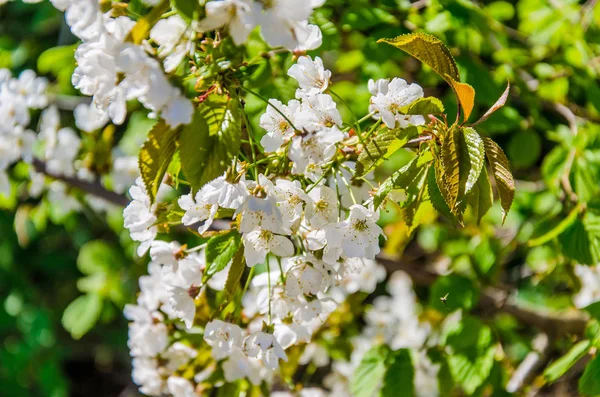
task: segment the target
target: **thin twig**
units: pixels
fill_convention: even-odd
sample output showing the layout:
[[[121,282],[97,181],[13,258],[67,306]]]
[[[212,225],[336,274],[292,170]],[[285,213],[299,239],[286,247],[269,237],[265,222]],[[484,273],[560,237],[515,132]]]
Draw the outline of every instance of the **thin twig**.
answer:
[[[33,159],[32,164],[36,172],[44,174],[52,178],[63,182],[69,185],[77,188],[87,193],[103,199],[118,206],[127,206],[130,200],[125,196],[108,190],[98,182],[90,182],[78,178],[63,176],[65,175],[54,174],[47,170],[46,165],[44,162],[38,159]]]

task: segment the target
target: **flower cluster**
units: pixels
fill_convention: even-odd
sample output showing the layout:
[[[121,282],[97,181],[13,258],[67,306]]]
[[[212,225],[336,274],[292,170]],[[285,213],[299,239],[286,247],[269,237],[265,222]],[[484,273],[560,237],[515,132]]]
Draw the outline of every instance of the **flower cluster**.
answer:
[[[32,197],[37,197],[44,191],[45,176],[37,172],[33,161],[41,162],[44,166],[44,172],[54,176],[74,177],[87,181],[94,181],[97,177],[80,161],[79,156],[82,144],[79,132],[62,124],[59,110],[53,102],[53,97],[47,93],[48,80],[38,76],[31,70],[25,70],[15,79],[7,69],[0,69],[0,114],[4,121],[0,128],[0,195],[9,196],[11,188],[6,169],[16,162],[23,161],[30,164],[29,173],[31,181],[29,193]],[[112,172],[103,178],[104,184],[110,184],[112,179],[116,191],[123,192],[132,184],[139,173],[135,157],[124,156],[117,150],[112,154],[115,162]],[[94,132],[104,127],[108,120],[98,113],[93,105],[79,103],[73,111],[76,127],[83,132]],[[61,203],[59,210],[60,214],[65,215],[80,208],[80,204],[75,198],[68,195],[66,185],[59,181],[52,181],[48,187],[48,197],[51,202]],[[97,210],[104,210],[108,203],[92,196],[86,196],[88,203]],[[42,108],[38,127],[32,126],[33,112]]]
[[[260,25],[262,34],[266,41],[273,47],[282,46],[293,51],[305,51],[317,48],[322,44],[322,34],[318,26],[309,24],[307,20],[312,13],[314,9],[322,5],[325,0],[309,0],[305,1],[287,0],[260,1],[248,0],[221,0],[219,1],[207,1],[206,6],[206,18],[196,24],[195,29],[203,32],[213,30],[222,27],[227,27],[228,31],[237,46],[245,43],[250,33],[256,26]]]
[[[108,117],[115,124],[123,124],[127,113],[126,101],[136,99],[152,112],[160,116],[172,127],[191,122],[193,108],[191,102],[183,96],[180,90],[171,85],[164,73],[160,62],[148,54],[145,48],[125,40],[136,23],[128,17],[122,16],[113,18],[110,11],[102,14],[99,1],[94,0],[53,0],[54,6],[64,12],[72,33],[82,40],[75,54],[77,65],[72,77],[72,84],[83,93],[93,97],[93,102],[100,117]]]
[[[145,393],[153,395],[169,392],[175,396],[186,395],[172,389],[170,384],[176,382],[178,387],[198,392],[203,389],[203,380],[219,369],[228,383],[244,378],[252,384],[271,382],[281,363],[288,361],[287,350],[300,345],[307,346],[302,359],[304,363],[329,361],[322,348],[310,341],[326,323],[329,316],[349,295],[361,291],[371,294],[387,274],[375,261],[383,231],[378,224],[379,214],[374,209],[368,187],[353,178],[355,163],[347,159],[342,149],[344,142],[352,138],[343,123],[335,102],[328,92],[330,71],[326,70],[321,59],[303,56],[287,71],[298,83],[296,98],[286,105],[272,98],[259,123],[266,133],[261,140],[265,155],[289,164],[288,171],[259,174],[254,164],[236,159],[226,172],[197,191],[180,196],[176,201],[182,212],[181,223],[200,235],[209,236],[219,214],[232,214],[231,230],[219,231],[216,236],[225,236],[230,244],[241,241],[238,249],[249,271],[244,292],[240,298],[241,308],[220,319],[218,312],[207,318],[202,314],[207,297],[224,290],[230,271],[241,263],[232,256],[226,267],[212,270],[205,243],[190,249],[178,243],[157,240],[157,204],[151,202],[140,178],[130,191],[133,200],[124,212],[125,224],[133,239],[141,243],[137,254],[143,255],[149,249],[151,259],[150,275],[140,280],[141,292],[136,309],[146,313],[142,317],[127,314],[132,323],[130,331],[131,352],[134,357],[134,379]],[[364,338],[395,347],[421,347],[429,329],[418,321],[410,283],[399,275],[390,284],[392,298],[379,298],[368,315]],[[170,366],[164,328],[172,323],[180,335],[201,333],[204,341],[193,346],[198,355],[209,349],[211,358],[194,377],[183,379]],[[142,362],[137,343],[145,339],[136,335],[141,326],[155,339],[156,348],[144,353]],[[384,94],[403,106],[414,101],[413,88],[402,96],[391,88]],[[421,123],[422,119],[410,118],[399,123]],[[382,114],[387,110],[378,108],[373,114]],[[254,275],[255,266],[260,274]]]

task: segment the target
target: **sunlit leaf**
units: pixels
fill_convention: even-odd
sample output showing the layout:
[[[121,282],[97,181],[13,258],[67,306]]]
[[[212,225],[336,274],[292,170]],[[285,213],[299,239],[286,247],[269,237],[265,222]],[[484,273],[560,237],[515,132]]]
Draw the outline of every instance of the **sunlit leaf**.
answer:
[[[493,205],[493,191],[488,177],[487,169],[483,166],[477,182],[471,191],[467,196],[467,201],[471,206],[478,222],[478,224]]]
[[[226,281],[225,286],[225,291],[227,294],[229,300],[234,296],[236,291],[239,286],[240,281],[243,273],[246,267],[245,259],[244,254],[244,248],[241,244],[233,257]]]
[[[178,135],[176,130],[173,130],[162,120],[153,127],[139,152],[138,161],[141,176],[151,201],[154,202],[159,187],[166,171],[175,153],[177,145],[176,140]]]
[[[404,107],[399,110],[400,113],[407,115],[420,115],[439,114],[443,114],[445,109],[441,101],[434,97],[427,97],[423,98],[420,98],[415,101],[409,105]]]
[[[588,340],[584,340],[575,345],[564,355],[555,361],[544,370],[543,375],[546,381],[552,383],[559,379],[562,376],[576,363],[587,354],[591,346],[591,342]]]
[[[431,35],[423,33],[411,33],[388,39],[381,39],[377,41],[392,45],[406,52],[430,67],[443,78],[448,80],[448,76],[455,81],[460,81],[460,75],[456,63],[449,50],[440,40]]]
[[[459,114],[462,113],[463,115],[463,122],[466,122],[469,118],[471,114],[474,107],[475,91],[471,85],[457,81],[449,77],[448,81],[456,95],[459,105]]]
[[[367,352],[354,372],[351,382],[351,387],[352,395],[356,397],[371,397],[376,393],[380,386],[386,371],[385,364],[386,356],[385,351],[382,347],[376,346]]]
[[[206,274],[209,276],[222,270],[227,266],[241,246],[241,235],[235,231],[232,232],[224,234],[220,234],[211,238],[207,243],[206,249],[205,251],[207,266]]]
[[[483,137],[487,159],[490,165],[496,182],[496,186],[500,200],[503,212],[503,222],[504,222],[513,202],[515,191],[515,183],[510,168],[509,162],[506,156],[500,147],[491,139],[487,137]]]
[[[240,106],[238,101],[217,96],[211,96],[196,110],[192,122],[181,130],[179,141],[181,163],[183,172],[190,183],[194,192],[198,191],[204,184],[222,175],[231,164],[233,157],[239,153],[241,141],[241,121]]]
[[[468,194],[477,182],[485,161],[485,150],[483,141],[478,133],[472,128],[461,128],[464,142],[461,146],[463,156],[461,156],[461,188],[464,184],[464,194]]]
[[[401,148],[411,139],[417,136],[419,132],[419,127],[411,125],[405,128],[389,130],[384,131],[368,142],[359,155],[356,167],[356,176],[361,177],[369,172],[383,161],[391,156],[395,152]]]
[[[568,216],[563,219],[554,227],[549,230],[545,233],[538,237],[529,240],[528,244],[531,248],[545,243],[555,238],[562,233],[576,221],[579,213],[581,212],[582,208],[578,206],[572,209]]]
[[[449,220],[454,224],[462,224],[461,219],[454,215],[448,206],[439,187],[437,181],[439,172],[436,167],[439,167],[439,163],[437,160],[434,164],[434,167],[430,167],[427,177],[427,189],[429,198],[432,204],[434,209],[445,217]]]
[[[437,175],[436,176],[437,184],[448,206],[453,213],[456,213],[456,206],[461,190],[464,192],[464,185],[461,189],[460,180],[460,168],[461,140],[459,128],[453,127],[447,131],[443,138],[440,153],[439,160],[436,164]]]
[[[102,308],[102,300],[98,295],[92,294],[86,294],[79,297],[69,304],[65,310],[62,317],[62,325],[71,335],[75,339],[79,339],[89,331],[96,323],[100,316]]]

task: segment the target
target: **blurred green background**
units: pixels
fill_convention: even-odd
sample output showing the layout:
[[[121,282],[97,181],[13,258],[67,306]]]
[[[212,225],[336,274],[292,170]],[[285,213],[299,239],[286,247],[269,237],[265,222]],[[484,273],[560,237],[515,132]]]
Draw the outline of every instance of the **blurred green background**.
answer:
[[[578,148],[569,178],[576,194],[587,200],[598,197],[600,168],[600,10],[595,1],[556,0],[480,1],[329,0],[311,19],[323,30],[324,44],[317,52],[333,72],[333,90],[347,101],[356,114],[366,114],[370,95],[366,83],[370,78],[401,77],[424,86],[426,94],[441,97],[453,121],[455,98],[440,77],[393,47],[375,44],[377,39],[414,31],[430,32],[448,45],[458,62],[462,78],[477,90],[473,121],[483,114],[502,93],[509,79],[513,87],[508,104],[477,129],[494,138],[506,151],[518,181],[516,202],[504,228],[498,227],[499,208],[495,207],[489,222],[456,230],[446,222],[427,222],[411,241],[397,214],[384,216],[390,238],[385,250],[397,254],[409,249],[452,258],[454,271],[475,268],[478,279],[509,284],[519,289],[519,297],[526,305],[556,310],[571,306],[571,295],[579,288],[565,261],[561,262],[556,245],[526,249],[526,242],[560,220],[565,211],[561,197],[560,174],[570,148]],[[131,380],[127,341],[127,323],[121,314],[124,304],[135,301],[137,278],[145,272],[145,261],[133,258],[134,247],[123,227],[119,208],[103,218],[88,209],[64,216],[47,200],[26,198],[27,171],[18,167],[10,172],[18,182],[10,198],[0,200],[0,396],[137,396]],[[61,14],[47,1],[35,5],[16,1],[0,6],[0,68],[9,68],[16,74],[29,67],[54,82],[52,92],[62,95],[77,95],[70,83],[76,39],[70,34]],[[257,70],[256,81],[266,78],[274,83],[261,87],[262,94],[282,100],[292,99],[295,87],[284,73],[292,57],[275,57]],[[507,321],[498,323],[498,331],[510,358],[519,361],[530,350],[534,332]],[[137,112],[119,132],[130,149],[144,136],[149,125],[144,113]],[[255,33],[248,47],[249,58],[266,49]],[[248,97],[248,108],[255,121],[265,107]],[[345,106],[339,105],[345,119],[351,118]],[[573,389],[569,383],[562,386],[567,393]]]

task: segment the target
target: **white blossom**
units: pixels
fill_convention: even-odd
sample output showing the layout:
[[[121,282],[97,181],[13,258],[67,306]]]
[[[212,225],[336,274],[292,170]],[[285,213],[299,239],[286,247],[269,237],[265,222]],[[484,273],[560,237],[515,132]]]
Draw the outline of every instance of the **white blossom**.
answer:
[[[212,355],[215,360],[220,360],[230,356],[235,347],[241,348],[243,340],[243,336],[242,329],[238,326],[234,324],[228,323],[218,320],[213,320],[206,325],[204,332],[204,339],[208,345],[212,347]]]
[[[296,100],[292,100],[286,105],[275,99],[271,99],[265,113],[261,116],[259,125],[268,132],[262,137],[260,142],[266,152],[274,152],[278,150],[294,135],[295,131],[291,123],[294,123],[295,116],[300,109],[300,102]]]
[[[151,242],[154,240],[157,234],[157,228],[154,224],[157,218],[154,212],[157,205],[151,204],[149,196],[146,193],[142,179],[138,178],[135,185],[129,189],[129,193],[132,198],[132,200],[123,212],[124,220],[124,227],[129,229],[130,235],[133,240],[141,243],[137,251],[138,255],[142,256],[150,247]]]
[[[216,29],[220,27],[227,26],[230,35],[236,45],[241,45],[246,41],[250,32],[255,25],[255,15],[257,12],[257,5],[250,0],[223,0],[221,1],[211,1],[207,2],[205,7],[206,13],[206,18],[199,22],[196,28],[202,31],[208,31]]]
[[[302,98],[322,93],[327,90],[331,76],[331,72],[325,69],[321,57],[315,57],[314,62],[310,56],[301,56],[296,63],[289,68],[288,75],[292,77],[298,81],[300,87],[295,96]]]
[[[249,336],[244,341],[244,351],[249,357],[260,358],[267,367],[274,370],[279,367],[279,359],[286,361],[288,360],[287,356],[279,343],[276,339],[273,334],[269,334],[264,332],[256,332]]]
[[[369,82],[370,91],[374,94],[371,98],[371,110],[378,112],[373,116],[376,118],[381,118],[388,128],[394,128],[398,123],[401,128],[411,124],[416,125],[424,124],[425,121],[423,116],[415,116],[405,115],[400,112],[402,108],[409,105],[424,95],[421,87],[414,83],[409,85],[405,80],[398,78],[394,78],[388,84],[386,80],[375,82]]]

